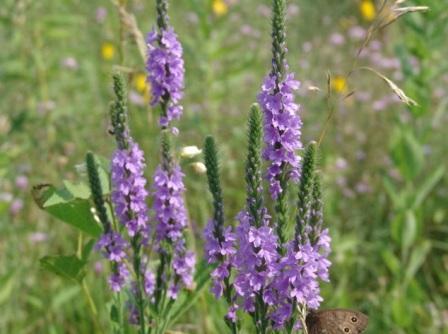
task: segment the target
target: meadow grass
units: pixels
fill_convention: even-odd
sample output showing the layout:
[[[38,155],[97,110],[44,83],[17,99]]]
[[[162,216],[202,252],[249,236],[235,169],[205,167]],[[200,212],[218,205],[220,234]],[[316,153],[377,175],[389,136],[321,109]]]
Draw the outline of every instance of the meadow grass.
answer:
[[[324,307],[348,307],[364,310],[370,317],[369,333],[448,333],[448,254],[446,148],[448,65],[444,40],[448,30],[448,10],[440,0],[412,1],[416,5],[427,5],[432,9],[424,14],[409,15],[376,34],[359,58],[359,65],[376,68],[399,84],[419,105],[410,107],[399,102],[387,85],[373,74],[359,71],[348,77],[363,35],[371,23],[360,11],[358,1],[289,1],[287,28],[290,66],[302,83],[298,99],[302,107],[304,142],[318,139],[330,110],[334,107],[334,114],[322,143],[318,164],[323,176],[326,225],[330,227],[333,240],[331,284],[323,284]],[[86,284],[99,314],[93,314],[85,289],[41,269],[39,259],[48,254],[70,254],[78,251],[79,235],[73,228],[47,216],[32,200],[31,185],[46,183],[61,185],[63,180],[77,181],[81,178],[76,168],[89,150],[108,158],[114,149],[113,139],[108,133],[109,104],[113,97],[110,75],[119,63],[129,82],[131,128],[147,157],[148,175],[152,175],[158,155],[157,111],[148,107],[149,94],[141,79],[144,63],[131,36],[124,32],[116,7],[109,1],[52,1],[4,0],[0,10],[0,40],[3,50],[0,55],[0,176],[0,333],[78,333],[109,332],[107,305],[112,301],[105,279],[106,267],[97,253],[89,263]],[[246,142],[246,118],[270,63],[269,1],[243,0],[231,2],[226,11],[217,11],[211,0],[183,0],[170,3],[171,18],[184,48],[186,70],[185,113],[179,125],[182,134],[174,142],[177,150],[186,145],[202,146],[205,135],[213,133],[219,145],[224,199],[228,221],[233,222],[245,199],[243,170]],[[186,173],[187,200],[192,226],[190,240],[202,253],[202,230],[212,213],[205,175],[196,173],[187,158],[180,162]],[[189,333],[222,333],[227,329],[222,318],[226,311],[225,303],[219,302],[205,289],[194,305],[175,325],[174,330]],[[135,0],[127,3],[128,12],[135,14],[139,29],[146,34],[154,25],[155,16],[152,2]],[[327,92],[328,71],[331,75],[331,98]],[[16,179],[26,175],[27,185]]]

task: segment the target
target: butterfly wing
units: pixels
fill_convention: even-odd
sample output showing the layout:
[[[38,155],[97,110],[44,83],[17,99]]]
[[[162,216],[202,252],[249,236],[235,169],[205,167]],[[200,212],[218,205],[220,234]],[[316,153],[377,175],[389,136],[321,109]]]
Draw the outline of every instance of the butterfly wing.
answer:
[[[361,333],[366,329],[368,322],[368,317],[362,313],[357,311],[342,309],[332,309],[328,310],[324,310],[310,313],[307,318],[307,326],[310,334],[357,334]]]

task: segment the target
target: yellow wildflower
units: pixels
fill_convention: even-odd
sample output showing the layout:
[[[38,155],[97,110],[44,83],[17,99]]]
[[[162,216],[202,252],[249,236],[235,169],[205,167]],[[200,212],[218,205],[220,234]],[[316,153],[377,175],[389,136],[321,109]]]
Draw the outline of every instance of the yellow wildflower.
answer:
[[[227,3],[222,0],[213,0],[212,9],[215,15],[218,16],[222,16],[228,13],[228,7]]]
[[[101,46],[101,55],[104,60],[110,60],[114,58],[115,52],[115,46],[110,42],[103,42]]]
[[[141,93],[143,93],[147,92],[148,88],[148,84],[146,80],[146,75],[142,73],[139,73],[135,75],[133,79],[133,85],[136,90]]]
[[[331,85],[334,91],[335,91],[338,93],[343,93],[347,91],[347,83],[345,77],[340,75],[338,75],[333,78],[332,77]]]
[[[361,2],[359,8],[361,15],[364,19],[364,20],[369,21],[369,22],[374,20],[376,16],[376,9],[374,4],[372,0],[361,0]]]

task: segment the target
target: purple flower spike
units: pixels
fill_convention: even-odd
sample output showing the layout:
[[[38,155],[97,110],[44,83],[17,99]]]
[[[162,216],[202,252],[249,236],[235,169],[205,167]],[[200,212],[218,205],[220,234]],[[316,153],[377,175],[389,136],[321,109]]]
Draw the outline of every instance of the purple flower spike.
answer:
[[[159,33],[155,31],[150,32],[147,37],[148,55],[146,66],[148,74],[148,81],[151,85],[152,91],[152,96],[151,105],[155,106],[163,102],[168,102],[166,113],[160,120],[161,127],[168,127],[171,121],[179,119],[182,114],[183,110],[179,103],[183,96],[184,80],[184,62],[182,57],[183,53],[182,47],[178,40],[173,28],[169,27],[167,30],[163,30]]]
[[[179,165],[174,165],[170,173],[159,166],[154,174],[153,193],[154,198],[153,209],[155,213],[155,217],[158,223],[156,229],[156,241],[159,243],[159,252],[165,252],[163,243],[166,242],[172,246],[173,252],[173,260],[172,265],[174,272],[174,276],[169,284],[168,295],[171,299],[176,299],[180,288],[184,286],[190,289],[193,287],[193,274],[196,261],[194,253],[187,251],[185,247],[185,241],[183,233],[188,224],[188,220],[187,213],[183,196],[185,189],[183,182],[183,174]]]
[[[148,193],[145,188],[146,184],[146,180],[143,175],[145,167],[144,155],[138,144],[130,140],[128,149],[119,149],[115,151],[112,160],[112,200],[114,204],[116,214],[121,224],[125,226],[130,237],[140,234],[147,238],[149,230],[148,217],[148,210],[146,200]]]
[[[294,92],[300,87],[300,83],[294,79],[293,74],[288,74],[283,81],[277,82],[276,75],[269,75],[265,80],[258,98],[260,104],[264,113],[264,139],[265,143],[264,158],[271,163],[267,172],[267,179],[269,180],[271,196],[275,200],[283,190],[281,187],[279,178],[285,169],[288,171],[289,175],[293,180],[297,180],[299,176],[299,170],[300,158],[297,154],[297,150],[301,149],[302,145],[300,139],[302,122],[298,114],[299,107],[294,101]]]
[[[260,227],[256,227],[251,224],[251,217],[246,211],[242,211],[238,216],[240,224],[237,229],[237,238],[239,243],[239,247],[236,252],[234,263],[237,273],[234,284],[235,289],[238,295],[244,298],[244,309],[248,312],[253,312],[254,308],[256,294],[261,294],[265,303],[272,304],[273,300],[270,290],[270,286],[276,275],[277,270],[276,263],[278,259],[277,244],[277,237],[273,229],[269,225],[269,221],[270,217],[265,213],[263,215],[263,222]]]
[[[155,290],[156,280],[155,276],[153,272],[149,270],[147,270],[144,275],[144,288],[145,292],[148,296],[152,296]]]
[[[306,305],[310,309],[318,309],[323,299],[320,294],[319,280],[324,281],[329,281],[329,268],[331,264],[328,259],[328,255],[330,251],[330,238],[328,234],[328,230],[323,230],[315,244],[313,245],[308,241],[297,246],[295,242],[291,242],[288,247],[287,253],[278,263],[277,268],[279,275],[275,281],[274,287],[279,297],[278,301],[282,301],[271,316],[276,328],[281,328],[289,318],[291,313],[290,305],[292,300],[296,300],[297,304]]]
[[[230,269],[232,266],[233,258],[236,252],[235,245],[236,238],[230,226],[225,229],[221,238],[215,235],[215,221],[210,220],[206,227],[204,232],[205,236],[205,254],[208,264],[219,264],[213,271],[211,275],[213,283],[212,286],[212,291],[217,299],[222,296],[224,289],[224,280],[230,276]]]
[[[119,263],[117,267],[117,271],[110,276],[108,281],[111,289],[112,291],[117,292],[121,291],[121,290],[127,282],[129,278],[130,274],[125,264],[121,263]]]
[[[178,280],[186,287],[189,289],[193,289],[193,275],[194,269],[196,262],[195,254],[193,252],[185,250],[184,246],[178,245],[176,250],[174,259],[173,264],[173,268]]]
[[[126,250],[129,246],[127,242],[123,239],[119,233],[110,232],[101,236],[101,237],[95,247],[97,250],[101,250],[104,257],[113,262],[119,263],[123,261],[127,257]]]
[[[155,172],[153,188],[154,202],[153,207],[158,223],[156,230],[157,241],[167,240],[175,242],[183,237],[182,233],[188,222],[186,209],[183,194],[185,190],[183,182],[183,174],[179,166],[175,166],[170,174],[159,166]]]

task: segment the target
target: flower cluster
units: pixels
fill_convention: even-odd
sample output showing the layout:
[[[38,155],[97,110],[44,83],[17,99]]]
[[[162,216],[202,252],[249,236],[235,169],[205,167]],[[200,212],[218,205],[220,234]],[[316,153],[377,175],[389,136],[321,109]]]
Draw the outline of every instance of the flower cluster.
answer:
[[[173,299],[177,298],[178,291],[183,287],[185,287],[188,289],[192,289],[194,284],[193,279],[193,275],[196,262],[196,257],[194,252],[186,250],[185,244],[185,240],[181,239],[175,244],[173,263],[174,277],[169,287],[168,296]]]
[[[179,119],[182,114],[183,109],[179,102],[183,96],[184,78],[184,62],[182,57],[183,51],[181,45],[172,27],[162,30],[159,33],[155,30],[149,33],[147,37],[148,55],[146,66],[148,74],[148,80],[151,85],[152,91],[152,98],[151,105],[166,104],[166,113],[160,119],[160,125],[163,127],[168,127],[171,121]]]
[[[171,298],[175,299],[181,283],[189,289],[192,285],[193,281],[192,277],[195,263],[195,257],[194,253],[186,251],[183,233],[188,224],[187,213],[183,196],[185,189],[183,182],[183,175],[179,165],[175,165],[170,172],[159,166],[154,174],[153,193],[154,200],[153,209],[155,213],[155,217],[158,223],[156,229],[156,238],[161,252],[165,252],[163,243],[166,242],[170,245],[174,251],[173,262],[173,268],[176,275],[170,285],[169,293]]]
[[[106,233],[100,238],[95,247],[97,251],[101,250],[104,257],[110,261],[114,264],[115,270],[109,278],[109,284],[111,288],[114,292],[120,291],[127,281],[130,275],[126,265],[124,261],[127,257],[126,251],[129,247],[128,242],[122,238],[120,234],[111,231]]]
[[[153,208],[158,224],[156,228],[156,235],[158,241],[166,240],[175,243],[182,238],[182,233],[187,225],[188,220],[183,195],[185,188],[183,182],[183,174],[179,166],[175,166],[171,173],[159,166],[154,174],[153,185],[153,195],[154,199]]]
[[[215,220],[210,220],[205,229],[205,253],[206,259],[209,264],[217,264],[218,266],[212,271],[211,275],[213,282],[212,287],[212,291],[217,298],[219,298],[223,295],[224,285],[224,281],[229,278],[234,256],[236,252],[235,245],[236,237],[232,230],[232,227],[228,227],[223,231],[219,228],[217,228]]]
[[[283,81],[279,81],[279,78],[275,75],[269,75],[265,80],[258,98],[261,107],[264,113],[264,139],[265,145],[264,158],[271,163],[267,172],[267,176],[270,186],[270,191],[273,199],[276,199],[283,190],[280,183],[280,178],[285,169],[287,169],[290,177],[297,180],[299,173],[299,166],[300,160],[297,151],[303,147],[300,140],[302,123],[298,113],[299,107],[294,101],[294,91],[298,89],[301,84],[295,80],[293,74],[288,74]]]
[[[310,243],[309,241],[299,244],[292,242],[288,245],[287,254],[280,259],[277,266],[279,274],[274,283],[279,303],[276,309],[271,316],[276,328],[280,328],[284,326],[286,321],[291,317],[292,310],[291,306],[294,301],[296,305],[306,305],[310,309],[317,309],[322,301],[322,297],[320,295],[319,280],[325,281],[329,281],[329,268],[331,264],[327,258],[330,251],[330,239],[327,229],[321,232],[315,244]]]
[[[145,166],[144,156],[143,152],[135,142],[129,140],[129,149],[117,149],[112,158],[111,170],[112,190],[112,201],[114,205],[116,215],[121,223],[125,226],[130,237],[133,237],[139,234],[147,238],[149,234],[148,215],[148,210],[146,200],[148,193],[145,188],[146,184],[146,180],[143,174]]]
[[[253,226],[252,218],[245,209],[238,216],[239,224],[237,231],[238,246],[234,263],[237,273],[234,284],[237,294],[243,298],[244,309],[248,312],[255,312],[255,297],[260,296],[266,304],[270,305],[274,302],[272,293],[270,286],[276,275],[277,270],[276,265],[279,255],[277,251],[277,237],[274,231],[269,225],[269,217],[264,211],[261,227]]]

